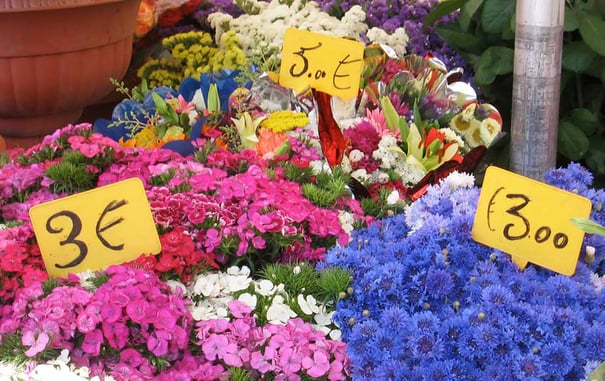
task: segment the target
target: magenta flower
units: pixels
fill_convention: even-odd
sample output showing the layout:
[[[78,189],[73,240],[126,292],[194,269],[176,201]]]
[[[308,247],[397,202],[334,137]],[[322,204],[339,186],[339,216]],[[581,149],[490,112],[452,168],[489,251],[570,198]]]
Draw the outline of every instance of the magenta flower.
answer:
[[[101,320],[98,314],[94,314],[87,312],[85,312],[78,315],[76,322],[78,330],[83,333],[89,333],[94,330],[96,326]]]
[[[118,322],[110,323],[103,322],[102,327],[103,333],[109,345],[113,348],[117,349],[121,349],[125,347],[129,340],[129,330],[127,326],[123,323]]]
[[[302,365],[303,355],[292,348],[287,347],[280,350],[279,355],[279,364],[285,375],[291,375],[297,373],[301,369]]]
[[[92,331],[85,334],[83,342],[81,346],[82,351],[89,354],[93,356],[98,356],[100,353],[100,349],[103,342],[103,334],[100,329],[96,329]]]
[[[212,361],[217,359],[221,359],[226,352],[226,349],[229,344],[229,339],[223,335],[212,334],[203,342],[202,347],[203,352],[207,360]]]
[[[249,317],[252,311],[252,309],[246,304],[245,303],[238,300],[234,300],[230,302],[229,301],[228,307],[233,317],[237,318],[235,319],[240,319]],[[238,321],[240,320],[235,320]]]
[[[168,341],[171,337],[170,333],[165,331],[157,330],[148,336],[147,343],[147,349],[152,352],[156,356],[165,356],[168,352]]]
[[[28,331],[24,331],[22,338],[22,344],[25,346],[31,346],[25,353],[26,356],[32,357],[41,352],[45,350],[48,343],[50,339],[48,335],[44,332],[35,332],[31,330],[26,330]]]
[[[320,377],[326,374],[330,369],[330,365],[329,354],[322,350],[316,350],[312,357],[306,356],[302,359],[302,365],[306,370],[309,376],[314,377]]]
[[[120,353],[120,362],[124,363],[130,366],[135,368],[139,366],[143,361],[143,358],[141,354],[136,350],[132,348],[127,348]]]
[[[146,322],[147,316],[151,314],[151,308],[150,304],[146,301],[142,299],[138,299],[133,301],[126,306],[126,312],[129,318],[133,321],[140,324]]]

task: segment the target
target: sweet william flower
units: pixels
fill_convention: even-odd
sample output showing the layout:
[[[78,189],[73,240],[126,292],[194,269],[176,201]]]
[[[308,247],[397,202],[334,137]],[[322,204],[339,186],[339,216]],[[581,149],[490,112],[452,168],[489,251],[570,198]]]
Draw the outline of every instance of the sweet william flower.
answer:
[[[81,347],[84,352],[89,354],[93,356],[98,356],[100,353],[101,346],[104,342],[103,338],[103,334],[100,329],[96,329],[85,334],[84,339]]]
[[[288,305],[284,304],[284,298],[280,295],[276,295],[273,299],[271,306],[268,309],[266,315],[269,322],[273,324],[285,324],[289,319],[297,316],[296,314]]]
[[[325,375],[330,369],[330,365],[329,356],[325,351],[321,350],[317,350],[313,352],[312,356],[305,356],[302,360],[302,365],[306,370],[309,376],[314,377],[321,377]]]
[[[32,330],[27,330],[23,332],[22,341],[23,346],[29,346],[29,349],[25,353],[26,356],[32,357],[46,349],[46,345],[49,343],[50,339],[48,335],[44,332],[36,332]]]

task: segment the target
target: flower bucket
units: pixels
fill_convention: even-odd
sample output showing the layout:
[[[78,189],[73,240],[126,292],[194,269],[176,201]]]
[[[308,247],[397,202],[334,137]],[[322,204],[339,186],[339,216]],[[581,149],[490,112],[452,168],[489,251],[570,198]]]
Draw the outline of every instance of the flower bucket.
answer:
[[[139,0],[5,0],[0,3],[0,91],[0,132],[9,148],[19,146],[26,147],[38,142],[41,137],[78,119],[84,107],[95,103],[113,90],[110,78],[119,79],[125,74],[131,59],[133,37]]]

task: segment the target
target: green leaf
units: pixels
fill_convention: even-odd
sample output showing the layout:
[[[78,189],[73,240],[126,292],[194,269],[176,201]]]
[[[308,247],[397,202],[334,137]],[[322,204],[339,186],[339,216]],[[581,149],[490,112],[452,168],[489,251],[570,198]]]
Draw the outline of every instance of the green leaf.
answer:
[[[168,113],[168,106],[164,99],[159,95],[155,92],[152,93],[152,98],[154,102],[157,114],[164,115]]]
[[[476,71],[475,82],[480,85],[487,85],[493,83],[495,79],[498,75],[505,75],[513,72],[514,54],[514,50],[510,48],[497,46],[489,47],[480,58]]]
[[[605,175],[605,137],[592,137],[590,146],[585,158],[586,163],[590,170],[595,174]]]
[[[509,0],[485,0],[481,21],[484,29],[486,32],[500,34],[504,31],[504,29],[509,27],[511,17],[513,17],[515,10],[516,2]]]
[[[603,362],[588,376],[587,381],[601,381],[605,379],[605,362]]]
[[[423,24],[425,26],[431,25],[435,23],[439,19],[444,16],[448,15],[453,12],[457,10],[469,0],[446,0],[440,2],[426,17]]]
[[[601,17],[578,11],[577,16],[580,22],[579,27],[580,34],[583,39],[594,51],[603,56],[605,56],[605,40],[602,35],[605,31],[605,21]]]
[[[468,0],[461,8],[459,13],[458,20],[460,27],[463,31],[468,31],[472,20],[476,13],[483,3],[483,0]]]
[[[566,8],[564,15],[564,31],[566,32],[570,32],[576,30],[579,26],[579,22],[575,12],[571,9],[570,8]]]
[[[564,156],[570,160],[577,161],[583,158],[589,147],[590,142],[582,130],[578,127],[571,123],[566,121],[562,121],[559,126],[558,133],[558,151]]]
[[[570,111],[570,122],[581,129],[588,137],[596,133],[600,127],[598,115],[590,110],[585,108],[576,108]]]
[[[472,52],[480,54],[484,51],[484,44],[482,39],[478,37],[473,33],[464,32],[459,30],[455,25],[439,25],[435,29],[439,36],[445,40],[449,45],[457,49],[461,49],[468,52]]]
[[[562,67],[567,70],[577,73],[582,73],[587,71],[591,66],[597,56],[591,48],[587,44],[582,41],[578,41],[565,44],[563,48]]]
[[[571,218],[571,221],[579,228],[585,232],[589,234],[597,234],[605,237],[605,226],[599,224],[587,218]]]

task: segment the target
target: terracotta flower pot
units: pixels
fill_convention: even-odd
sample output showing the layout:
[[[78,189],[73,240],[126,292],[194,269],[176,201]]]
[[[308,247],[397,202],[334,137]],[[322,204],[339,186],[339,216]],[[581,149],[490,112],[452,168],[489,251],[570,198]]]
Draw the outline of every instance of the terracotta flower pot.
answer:
[[[8,147],[21,146],[27,147],[39,141],[41,137],[77,120],[85,106],[95,103],[114,90],[109,78],[120,79],[126,72],[130,61],[139,0],[2,0],[0,4],[0,133],[6,141]]]

